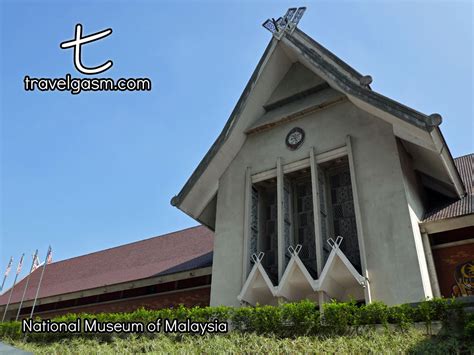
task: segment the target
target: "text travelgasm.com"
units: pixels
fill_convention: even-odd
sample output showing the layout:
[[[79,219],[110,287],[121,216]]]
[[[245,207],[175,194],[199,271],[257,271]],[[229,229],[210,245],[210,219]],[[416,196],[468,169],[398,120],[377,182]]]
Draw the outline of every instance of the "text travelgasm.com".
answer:
[[[152,86],[150,78],[120,78],[116,80],[111,78],[72,78],[70,74],[66,74],[65,78],[30,78],[29,76],[25,76],[24,81],[24,87],[25,91],[32,91],[36,90],[43,91],[68,91],[72,94],[78,94],[83,91],[150,91]]]

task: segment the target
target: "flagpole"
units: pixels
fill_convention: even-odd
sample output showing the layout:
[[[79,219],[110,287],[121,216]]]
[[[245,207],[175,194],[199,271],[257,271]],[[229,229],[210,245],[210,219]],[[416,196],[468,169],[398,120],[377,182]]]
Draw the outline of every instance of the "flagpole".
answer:
[[[15,287],[18,276],[21,270],[21,266],[24,255],[24,253],[23,253],[19,263],[19,267],[18,265],[17,270],[15,277],[14,282],[10,291],[10,293],[7,304],[6,304],[2,319],[2,322],[4,322],[9,305],[11,300],[14,288]]]
[[[0,288],[0,294],[1,292],[2,291],[6,280],[8,275],[4,275],[4,276],[1,287]]]
[[[5,282],[7,278],[7,275],[4,275],[4,276],[1,287],[0,288],[0,295],[1,293],[1,292],[3,289]]]
[[[22,306],[26,293],[28,286],[31,273],[32,274],[34,266],[35,266],[35,262],[37,258],[38,253],[38,249],[36,249],[36,251],[33,257],[32,266],[31,264],[30,272],[27,277],[26,282],[21,300],[18,310],[15,320],[16,321],[18,320]]]
[[[48,252],[45,260],[38,285],[37,290],[33,304],[30,315],[31,320],[32,319],[34,312],[35,307],[39,293],[41,284],[44,274],[44,272],[46,268],[46,266],[50,257],[51,250],[51,246],[49,246]]]
[[[13,257],[11,257],[9,263],[7,267],[7,271],[5,272],[1,287],[0,288],[0,294],[1,292],[2,291],[7,278],[8,277],[12,262],[13,262]]]

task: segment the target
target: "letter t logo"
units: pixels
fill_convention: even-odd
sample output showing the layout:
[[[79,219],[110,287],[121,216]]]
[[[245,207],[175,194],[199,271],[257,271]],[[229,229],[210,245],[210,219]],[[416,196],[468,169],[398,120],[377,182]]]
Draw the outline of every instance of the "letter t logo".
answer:
[[[87,68],[82,64],[81,59],[81,48],[82,44],[91,42],[96,41],[109,35],[113,32],[111,28],[83,37],[82,36],[82,24],[77,24],[75,28],[75,36],[74,40],[62,42],[59,46],[63,49],[65,49],[73,47],[74,55],[74,65],[78,71],[84,74],[91,75],[100,73],[105,71],[112,67],[113,62],[110,60],[100,66]]]

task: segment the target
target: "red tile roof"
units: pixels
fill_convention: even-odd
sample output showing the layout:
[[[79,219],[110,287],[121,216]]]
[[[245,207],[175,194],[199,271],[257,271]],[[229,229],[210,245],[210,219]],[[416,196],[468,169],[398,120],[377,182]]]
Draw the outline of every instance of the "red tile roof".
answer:
[[[212,231],[203,226],[199,226],[144,240],[49,264],[46,268],[40,290],[39,298],[63,294],[90,289],[162,275],[204,267],[212,265],[213,235]],[[42,267],[31,274],[25,300],[30,300],[34,298],[39,280]],[[22,279],[14,288],[11,303],[20,302],[26,279]],[[0,298],[0,306],[7,303],[10,291],[6,290]]]
[[[442,206],[441,206],[426,213],[424,222],[432,221],[464,216],[465,215],[474,214],[474,154],[469,154],[454,159],[454,162],[465,187],[466,191],[466,195],[462,198],[457,200],[448,202]]]

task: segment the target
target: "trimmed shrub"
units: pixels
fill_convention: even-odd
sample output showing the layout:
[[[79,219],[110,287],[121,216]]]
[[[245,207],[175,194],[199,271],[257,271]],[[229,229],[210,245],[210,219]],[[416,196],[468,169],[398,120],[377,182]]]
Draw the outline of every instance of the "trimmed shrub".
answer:
[[[236,332],[247,333],[284,338],[311,335],[318,336],[322,335],[329,336],[350,334],[364,330],[366,326],[396,324],[405,329],[415,322],[423,321],[430,327],[432,321],[443,321],[446,325],[454,320],[464,328],[459,331],[467,336],[472,336],[474,331],[474,321],[472,317],[464,320],[462,306],[453,300],[435,299],[421,302],[416,305],[401,305],[389,307],[381,302],[376,302],[366,305],[358,305],[354,302],[341,303],[337,302],[324,303],[323,314],[320,314],[318,306],[310,300],[293,303],[284,303],[278,306],[234,307],[197,307],[187,308],[183,306],[157,310],[146,310],[142,308],[130,313],[69,314],[52,318],[56,322],[76,322],[77,318],[86,319],[96,319],[100,322],[141,322],[146,324],[161,319],[175,319],[183,321],[187,319],[199,322],[228,321],[232,330]],[[115,336],[127,337],[127,334],[94,334],[82,332],[77,334],[57,333],[32,333],[27,335],[29,341],[45,342],[73,337],[84,338],[94,338],[104,341],[108,341]],[[21,331],[21,322],[6,322],[0,324],[0,338],[22,339],[24,335]],[[146,333],[137,336],[153,336],[156,334]]]
[[[314,303],[308,300],[297,303],[287,303],[280,306],[281,310],[282,324],[281,331],[279,335],[285,337],[316,335],[321,332],[321,319],[318,306]]]
[[[387,325],[389,321],[390,313],[390,308],[383,303],[378,301],[375,301],[367,305],[362,306],[359,311],[359,325],[369,325],[376,324]]]
[[[333,301],[329,303],[324,304],[323,309],[323,313],[322,317],[323,321],[323,332],[332,335],[340,335],[347,334],[354,326],[358,325],[358,320],[360,316],[358,311],[360,311],[355,302],[341,303]]]
[[[469,317],[467,317],[464,329],[464,336],[469,339],[474,340],[474,314],[470,314]]]

